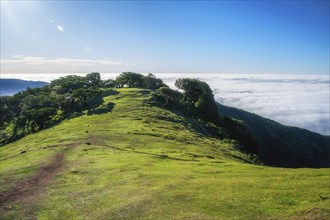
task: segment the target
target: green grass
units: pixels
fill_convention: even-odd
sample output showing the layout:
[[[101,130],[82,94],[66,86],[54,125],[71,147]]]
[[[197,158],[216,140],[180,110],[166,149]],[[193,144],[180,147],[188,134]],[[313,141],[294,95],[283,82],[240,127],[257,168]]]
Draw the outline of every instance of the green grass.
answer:
[[[55,127],[33,134],[0,148],[1,158],[1,192],[6,191],[24,179],[36,173],[39,167],[50,162],[50,158],[58,152],[65,151],[65,158],[61,171],[46,185],[39,189],[32,201],[18,200],[4,204],[1,215],[2,219],[26,219],[30,218],[45,219],[265,219],[269,218],[290,219],[312,218],[325,219],[330,216],[329,169],[291,169],[266,167],[243,163],[247,158],[239,152],[235,151],[231,144],[203,136],[188,127],[186,118],[177,115],[164,109],[149,105],[144,101],[150,97],[143,90],[133,89],[121,89],[119,94],[105,98],[106,103],[111,102],[115,104],[112,112],[90,116],[86,115],[65,121]]]

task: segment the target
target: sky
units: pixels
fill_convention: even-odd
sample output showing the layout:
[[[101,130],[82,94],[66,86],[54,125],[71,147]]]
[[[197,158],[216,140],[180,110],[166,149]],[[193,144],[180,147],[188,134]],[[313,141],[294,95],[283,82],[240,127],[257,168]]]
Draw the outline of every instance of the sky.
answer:
[[[101,72],[121,72],[125,71],[163,73],[230,73],[297,74],[329,74],[329,1],[179,1],[164,2],[136,1],[119,2],[113,1],[9,1],[1,0],[1,73],[84,73],[94,71]]]

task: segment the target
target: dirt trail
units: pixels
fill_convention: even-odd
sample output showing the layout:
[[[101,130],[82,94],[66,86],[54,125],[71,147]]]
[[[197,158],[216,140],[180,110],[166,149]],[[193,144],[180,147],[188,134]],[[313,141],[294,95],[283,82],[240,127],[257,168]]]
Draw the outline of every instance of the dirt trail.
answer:
[[[19,183],[14,187],[5,192],[1,193],[0,194],[0,207],[4,205],[5,203],[19,199],[25,196],[31,192],[31,189],[35,189],[39,187],[44,185],[52,179],[52,177],[56,175],[63,162],[64,156],[64,152],[59,152],[54,156],[53,161],[49,164],[40,168],[39,172],[33,176]]]

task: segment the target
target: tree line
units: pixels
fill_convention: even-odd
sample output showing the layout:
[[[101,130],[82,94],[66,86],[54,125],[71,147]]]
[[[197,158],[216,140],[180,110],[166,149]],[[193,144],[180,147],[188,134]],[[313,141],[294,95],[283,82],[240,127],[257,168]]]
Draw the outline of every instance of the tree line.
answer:
[[[74,116],[86,110],[89,111],[95,109],[103,103],[103,97],[109,95],[114,88],[129,87],[135,87],[155,90],[161,87],[166,86],[161,79],[158,79],[151,73],[146,76],[137,73],[129,72],[125,72],[121,74],[114,80],[101,80],[100,73],[94,72],[88,74],[84,77],[80,76],[72,75],[53,80],[50,84],[40,88],[29,88],[12,96],[0,96],[0,144],[6,143],[21,137],[29,133],[36,132],[53,125],[63,120]]]

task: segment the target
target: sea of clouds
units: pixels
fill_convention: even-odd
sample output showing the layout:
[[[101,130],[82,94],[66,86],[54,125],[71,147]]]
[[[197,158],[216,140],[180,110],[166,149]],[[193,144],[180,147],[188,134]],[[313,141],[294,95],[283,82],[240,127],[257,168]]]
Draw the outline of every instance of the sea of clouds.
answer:
[[[199,79],[208,83],[214,92],[216,101],[225,105],[243,109],[248,111],[290,126],[296,126],[317,132],[321,134],[330,135],[330,96],[329,75],[273,75],[251,74],[187,74],[161,73],[155,75],[171,87],[175,88],[174,84],[176,79],[186,77]],[[4,74],[2,78],[16,78],[30,80],[50,81],[66,74]],[[103,79],[114,79],[118,74],[101,74]]]
[[[330,135],[330,96],[329,75],[272,75],[250,74],[188,74],[176,75],[172,77],[160,74],[160,78],[173,88],[176,77],[191,77],[200,79],[208,83],[214,92],[216,101],[225,105],[242,109],[276,121],[286,125],[304,128],[326,135]]]

